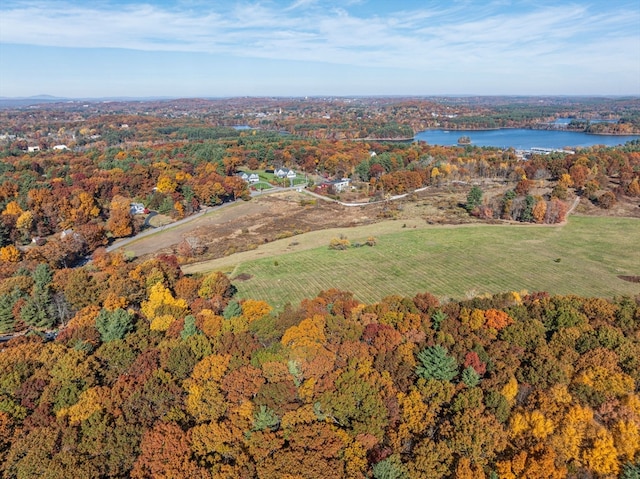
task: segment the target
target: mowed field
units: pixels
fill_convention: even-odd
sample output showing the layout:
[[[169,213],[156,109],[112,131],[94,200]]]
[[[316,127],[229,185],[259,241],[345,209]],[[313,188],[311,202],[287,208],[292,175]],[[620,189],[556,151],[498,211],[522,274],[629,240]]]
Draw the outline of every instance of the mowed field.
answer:
[[[408,296],[427,291],[443,299],[450,298],[459,299],[486,293],[513,291],[546,291],[552,294],[611,297],[617,295],[636,295],[640,293],[640,284],[623,280],[618,276],[640,276],[640,220],[627,218],[605,218],[572,216],[564,226],[506,225],[424,226],[402,228],[402,224],[379,226],[381,234],[376,234],[376,225],[342,230],[351,242],[364,242],[371,233],[378,239],[377,245],[338,251],[328,250],[328,238],[339,235],[338,231],[309,233],[317,238],[288,238],[289,247],[271,245],[264,258],[228,258],[195,268],[191,272],[215,269],[221,269],[236,277],[250,277],[241,281],[233,281],[238,289],[238,298],[263,299],[278,309],[288,302],[296,304],[305,298],[311,298],[324,289],[335,288],[353,292],[357,299],[366,303],[375,302],[388,295],[397,294]],[[287,253],[292,241],[317,243],[319,238],[324,242],[323,246]]]

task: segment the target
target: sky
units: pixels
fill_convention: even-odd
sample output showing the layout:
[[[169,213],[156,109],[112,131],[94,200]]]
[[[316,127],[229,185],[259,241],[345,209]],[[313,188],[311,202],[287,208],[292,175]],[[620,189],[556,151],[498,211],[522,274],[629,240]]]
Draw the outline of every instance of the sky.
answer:
[[[45,94],[71,98],[136,97],[329,96],[446,95],[640,95],[640,0],[599,0],[570,2],[554,0],[406,0],[327,0],[166,0],[162,1],[126,0],[1,0],[0,5],[0,97],[21,97]]]

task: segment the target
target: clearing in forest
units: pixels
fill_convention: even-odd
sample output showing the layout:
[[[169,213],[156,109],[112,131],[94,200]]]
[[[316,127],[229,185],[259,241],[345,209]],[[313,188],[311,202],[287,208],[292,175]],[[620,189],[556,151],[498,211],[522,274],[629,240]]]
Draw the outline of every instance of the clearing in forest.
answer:
[[[322,290],[336,288],[353,292],[358,300],[371,304],[392,293],[408,296],[427,291],[442,298],[464,298],[486,293],[513,291],[546,291],[552,294],[610,297],[617,295],[638,295],[638,284],[623,278],[640,276],[640,250],[637,246],[640,235],[640,221],[631,218],[573,217],[565,226],[541,227],[533,225],[512,225],[418,226],[392,221],[358,227],[313,232],[269,244],[256,251],[251,251],[203,264],[184,267],[186,273],[192,273],[215,269],[227,271],[238,289],[238,298],[263,299],[278,309],[288,302],[296,304],[302,299],[312,297]],[[329,240],[343,234],[352,242],[364,242],[371,234],[377,238],[377,245],[337,251],[328,249]]]

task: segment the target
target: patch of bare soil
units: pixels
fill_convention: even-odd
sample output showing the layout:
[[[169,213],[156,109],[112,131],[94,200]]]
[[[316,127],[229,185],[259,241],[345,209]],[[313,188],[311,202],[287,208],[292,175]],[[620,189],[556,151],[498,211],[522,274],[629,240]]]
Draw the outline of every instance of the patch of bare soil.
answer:
[[[630,282],[633,283],[640,283],[640,276],[629,276],[619,275],[618,278],[624,281]]]
[[[254,198],[248,202],[219,210],[213,214],[202,217],[178,228],[138,241],[127,247],[139,257],[152,254],[176,254],[183,263],[220,258],[238,252],[254,249],[262,244],[312,231],[337,227],[349,227],[370,224],[384,218],[385,205],[367,205],[359,207],[348,207],[322,200],[310,201],[309,197],[296,192],[287,192]],[[198,245],[201,253],[193,256],[184,254],[184,248],[180,247],[186,240]]]
[[[580,215],[591,216],[627,217],[640,218],[640,198],[636,198],[624,196],[618,198],[617,202],[610,209],[605,209],[598,206],[586,198],[581,198],[580,205],[576,208],[575,213]]]
[[[246,281],[250,280],[253,276],[249,274],[245,273],[241,273],[233,278],[234,281]]]

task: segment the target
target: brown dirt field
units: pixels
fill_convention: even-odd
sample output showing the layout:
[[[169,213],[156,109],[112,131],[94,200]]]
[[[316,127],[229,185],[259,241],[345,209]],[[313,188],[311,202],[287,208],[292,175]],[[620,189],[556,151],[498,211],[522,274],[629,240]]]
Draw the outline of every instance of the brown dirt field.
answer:
[[[582,198],[579,205],[573,213],[588,216],[600,216],[623,217],[640,218],[640,198],[631,198],[633,197],[621,196],[612,208],[608,209],[601,208],[594,204],[586,198]]]
[[[259,245],[311,231],[339,227],[346,227],[370,224],[380,219],[384,205],[367,205],[363,207],[346,207],[335,203],[318,200],[313,204],[308,204],[312,198],[306,195],[292,191],[289,191],[252,198],[249,202],[240,202],[220,209],[175,228],[168,227],[157,234],[135,241],[124,248],[139,257],[153,254],[172,253],[180,255],[179,244],[187,238],[195,239],[207,250],[195,258],[180,257],[182,263],[186,263],[223,257],[233,253],[257,248]]]
[[[389,219],[402,220],[423,220],[431,224],[458,224],[478,221],[468,216],[458,205],[466,196],[462,189],[435,188],[413,195],[407,199],[354,207],[344,206],[334,202],[317,199],[303,193],[288,191],[253,198],[247,202],[239,202],[217,210],[187,223],[174,227],[158,228],[158,233],[136,240],[123,248],[139,258],[157,254],[177,254],[182,264],[218,258],[239,252],[254,249],[261,245],[307,232],[335,228],[346,228],[366,225]],[[186,239],[196,242],[206,250],[192,258],[181,255],[180,243]]]
[[[448,186],[444,187],[433,187],[400,200],[354,207],[343,206],[334,202],[317,199],[303,193],[287,191],[252,198],[250,201],[231,204],[179,226],[158,228],[158,233],[137,240],[125,246],[125,250],[140,258],[158,254],[176,254],[181,264],[189,264],[229,256],[235,253],[257,249],[261,245],[288,238],[287,244],[296,245],[295,236],[306,232],[368,225],[387,220],[397,220],[412,226],[421,223],[458,225],[472,223],[488,223],[469,216],[461,206],[466,200],[467,186]],[[622,198],[611,210],[604,210],[599,208],[583,198],[573,213],[583,215],[640,217],[640,199]],[[501,195],[514,185],[496,183],[482,186],[486,197]],[[197,243],[202,249],[196,254],[186,255],[179,245],[186,240]],[[498,219],[494,223],[504,223]]]

